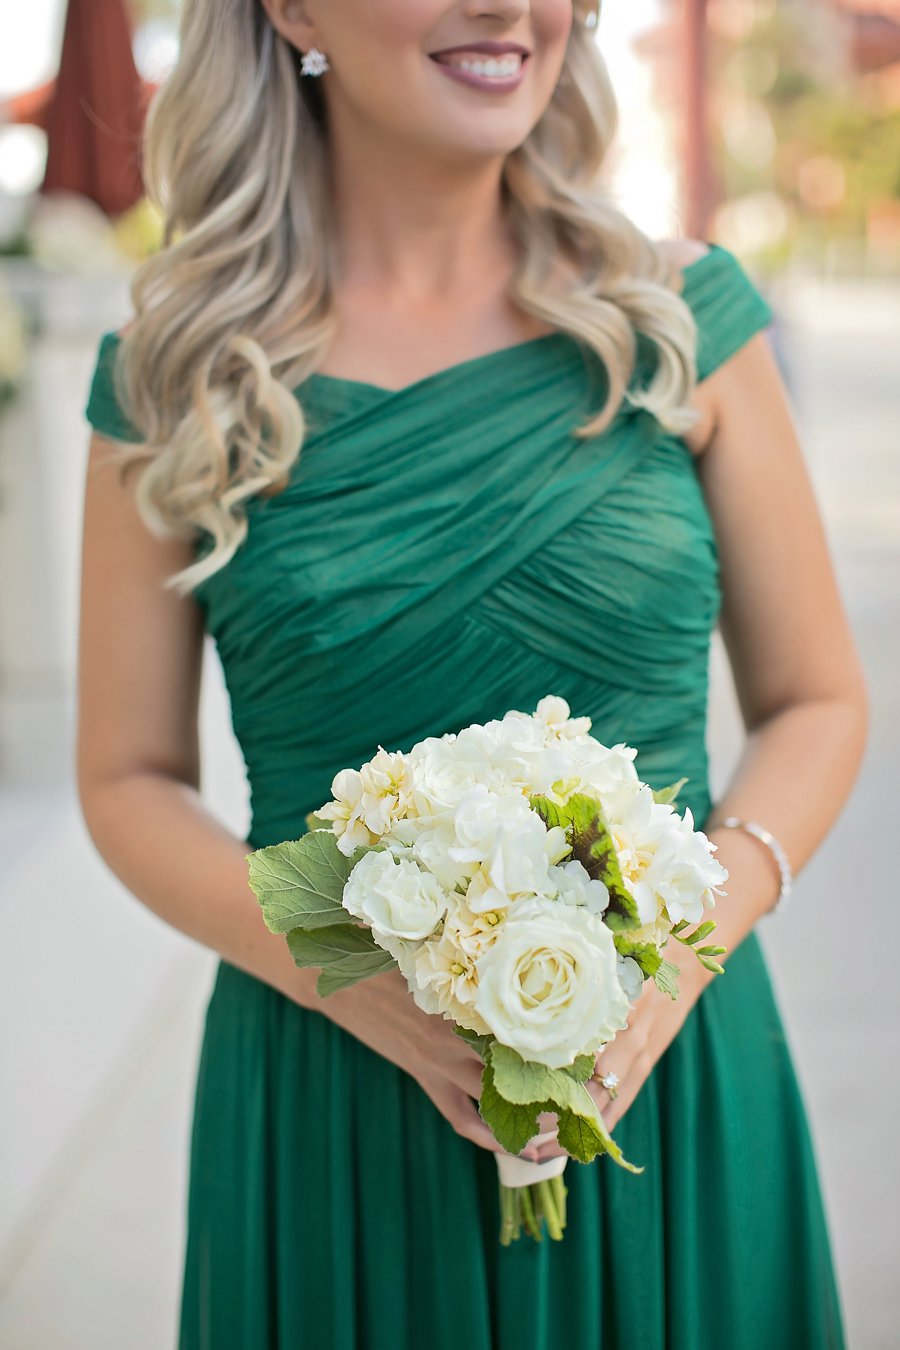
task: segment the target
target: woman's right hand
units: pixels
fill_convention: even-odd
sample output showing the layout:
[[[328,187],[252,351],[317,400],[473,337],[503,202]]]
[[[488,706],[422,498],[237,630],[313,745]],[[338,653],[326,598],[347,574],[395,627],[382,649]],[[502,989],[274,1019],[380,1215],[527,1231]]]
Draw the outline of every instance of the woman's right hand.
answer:
[[[453,1023],[438,1014],[426,1013],[416,1005],[400,970],[392,969],[322,998],[316,995],[304,997],[304,1005],[316,1009],[378,1053],[412,1075],[457,1133],[489,1151],[505,1152],[481,1117],[476,1104],[481,1092],[482,1059],[472,1047],[453,1030]],[[520,1155],[525,1158],[538,1157],[537,1151],[531,1143]]]

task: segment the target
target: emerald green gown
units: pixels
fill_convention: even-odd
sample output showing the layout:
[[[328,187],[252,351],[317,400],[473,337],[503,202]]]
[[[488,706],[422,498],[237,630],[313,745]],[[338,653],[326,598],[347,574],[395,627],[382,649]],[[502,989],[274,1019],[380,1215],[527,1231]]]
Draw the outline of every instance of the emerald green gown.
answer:
[[[817,1350],[842,1350],[842,1322],[813,1143],[760,942],[752,931],[701,997],[614,1132],[627,1157],[646,1170],[635,1176],[605,1159],[567,1165],[568,1228],[563,1242],[499,1244],[495,1157],[457,1134],[413,1078],[332,1022],[222,960],[206,1014],[194,1107],[179,1350]],[[655,788],[687,776],[679,801],[701,826],[711,809],[706,742],[709,643],[721,602],[716,541],[690,449],[645,412],[625,405],[607,433],[582,441],[571,432],[603,400],[605,375],[595,356],[560,331],[459,363],[398,390],[314,373],[297,391],[309,418],[309,434],[285,491],[249,502],[249,535],[230,562],[196,593],[222,662],[251,790],[253,848],[299,836],[306,813],[328,800],[335,772],[392,749],[561,694],[601,741],[638,746],[637,772]],[[686,269],[684,295],[698,323],[701,380],[769,322],[768,308],[732,254],[716,246]],[[110,382],[117,334],[103,334],[86,412],[93,427],[136,440]]]

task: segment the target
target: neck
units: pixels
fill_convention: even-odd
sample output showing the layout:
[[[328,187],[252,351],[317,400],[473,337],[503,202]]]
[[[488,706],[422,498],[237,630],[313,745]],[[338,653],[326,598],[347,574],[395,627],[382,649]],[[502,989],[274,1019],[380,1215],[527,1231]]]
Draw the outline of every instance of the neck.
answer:
[[[503,156],[439,156],[412,145],[371,146],[365,134],[344,136],[332,124],[330,149],[336,250],[342,291],[374,297],[382,294],[415,307],[451,293],[481,295],[485,288],[496,289],[499,278],[505,278],[515,263],[515,250],[504,218],[501,195]]]

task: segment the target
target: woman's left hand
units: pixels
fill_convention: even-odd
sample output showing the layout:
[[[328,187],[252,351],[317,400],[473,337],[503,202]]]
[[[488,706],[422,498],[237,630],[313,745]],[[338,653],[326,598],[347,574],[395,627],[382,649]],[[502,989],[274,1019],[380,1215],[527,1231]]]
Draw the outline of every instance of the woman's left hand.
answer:
[[[665,957],[679,967],[678,996],[674,1000],[657,989],[652,979],[647,980],[629,1015],[627,1027],[596,1055],[595,1077],[584,1084],[598,1106],[608,1130],[612,1131],[633,1102],[657,1062],[674,1039],[706,985],[716,976],[705,970],[692,950],[672,938],[665,949]],[[554,1140],[540,1146],[537,1161],[543,1161],[564,1152]],[[617,1073],[619,1081],[615,1099],[597,1079],[611,1072]],[[554,1128],[555,1116],[547,1112],[539,1118],[542,1129]]]

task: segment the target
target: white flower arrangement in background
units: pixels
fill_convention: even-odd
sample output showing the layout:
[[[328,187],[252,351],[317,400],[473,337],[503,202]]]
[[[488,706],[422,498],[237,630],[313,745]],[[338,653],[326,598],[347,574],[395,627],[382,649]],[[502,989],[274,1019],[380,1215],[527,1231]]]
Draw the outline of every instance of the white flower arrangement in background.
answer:
[[[420,741],[406,754],[382,748],[360,768],[341,769],[332,780],[333,799],[307,817],[308,834],[248,854],[249,880],[270,931],[284,933],[297,965],[321,967],[316,989],[323,996],[380,971],[399,967],[419,1008],[447,1018],[484,1060],[480,1112],[500,1144],[501,1242],[508,1243],[523,1230],[540,1239],[542,1218],[552,1238],[561,1238],[565,1222],[564,1158],[530,1164],[516,1156],[538,1132],[538,1113],[553,1108],[561,1148],[584,1164],[603,1152],[634,1173],[609,1133],[585,1083],[594,1072],[596,1054],[626,1026],[629,1010],[649,978],[668,996],[677,997],[677,967],[662,956],[670,936],[689,944],[706,967],[720,974],[722,947],[699,945],[716,925],[707,921],[688,935],[686,925],[700,921],[729,874],[713,856],[715,846],[671,805],[685,780],[655,792],[636,775],[634,749],[622,743],[607,748],[590,735],[590,718],[572,718],[565,699],[548,694],[531,714],[509,710],[503,718]]]

